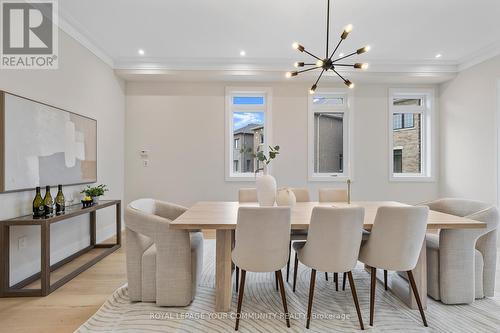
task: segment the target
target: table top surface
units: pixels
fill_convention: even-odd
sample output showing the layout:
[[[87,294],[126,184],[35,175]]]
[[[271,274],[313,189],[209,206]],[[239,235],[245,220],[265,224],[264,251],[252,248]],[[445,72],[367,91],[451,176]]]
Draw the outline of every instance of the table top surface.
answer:
[[[42,218],[34,219],[32,214],[18,217],[1,221],[0,220],[0,224],[15,225],[39,225],[47,223],[51,224],[77,216],[85,214],[104,208],[122,203],[120,200],[100,200],[99,203],[94,204],[89,207],[83,208],[82,204],[77,204],[65,207],[65,213],[61,215],[55,215],[51,217],[46,218]]]
[[[173,229],[235,229],[237,221],[237,213],[239,207],[258,207],[258,203],[218,202],[198,202],[190,208],[178,218],[170,224]],[[357,201],[350,204],[338,202],[323,203],[315,202],[305,202],[297,203],[291,209],[291,223],[292,229],[307,229],[309,225],[311,215],[313,208],[318,206],[327,207],[365,207],[364,229],[371,230],[378,207],[385,206],[408,206],[407,204],[391,201]],[[427,229],[450,229],[473,228],[485,228],[486,224],[481,222],[457,216],[434,211],[430,211],[428,219]]]

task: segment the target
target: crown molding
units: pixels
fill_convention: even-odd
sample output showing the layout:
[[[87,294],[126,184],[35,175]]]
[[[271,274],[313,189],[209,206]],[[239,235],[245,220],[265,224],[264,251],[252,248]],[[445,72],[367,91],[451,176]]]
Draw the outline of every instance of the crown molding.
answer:
[[[59,5],[59,15],[58,20],[59,28],[91,52],[106,64],[113,69],[114,67],[114,61],[112,57],[107,54],[104,50],[97,46],[95,42],[93,42],[89,35],[83,27],[66,11],[62,10]]]
[[[481,63],[497,56],[500,55],[500,40],[486,47],[472,53],[468,56],[463,58],[459,61],[458,72],[462,71]]]

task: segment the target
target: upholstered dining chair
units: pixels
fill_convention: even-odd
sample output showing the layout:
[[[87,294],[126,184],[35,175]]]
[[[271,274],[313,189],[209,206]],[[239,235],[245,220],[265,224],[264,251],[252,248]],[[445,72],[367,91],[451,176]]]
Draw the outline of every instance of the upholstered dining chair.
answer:
[[[296,198],[296,202],[309,202],[311,201],[310,198],[309,190],[306,188],[291,188]]]
[[[374,306],[376,282],[376,268],[397,271],[404,271],[407,273],[409,282],[417,303],[424,324],[427,328],[427,322],[422,306],[420,297],[415,282],[412,271],[415,267],[425,238],[429,208],[424,206],[403,206],[401,207],[379,207],[375,219],[370,236],[366,242],[362,245],[359,256],[359,260],[371,268],[370,314],[370,326],[373,326],[374,312]]]
[[[348,200],[348,193],[347,189],[333,188],[320,188],[319,191],[319,202],[347,202]]]
[[[240,188],[238,192],[238,200],[240,203],[243,202],[258,202],[257,192],[256,188]]]
[[[235,330],[238,330],[245,285],[246,272],[275,272],[276,279],[278,279],[287,327],[290,327],[289,316],[287,306],[286,295],[281,270],[286,264],[288,255],[287,248],[290,239],[291,221],[291,212],[289,207],[240,207],[238,211],[237,223],[235,235],[235,246],[232,252],[232,259],[236,266],[241,269],[241,280],[238,298],[237,312]]]
[[[185,306],[191,303],[196,293],[197,282],[201,274],[203,262],[203,236],[201,232],[189,232],[185,230],[170,229],[169,224],[187,210],[183,206],[152,199],[139,199],[130,203],[125,210],[126,241],[126,256],[128,287],[130,301],[155,302],[160,306]]]
[[[428,295],[434,299],[446,304],[465,304],[472,303],[475,299],[494,296],[497,248],[497,231],[499,223],[499,215],[496,207],[483,202],[452,198],[445,198],[425,203],[431,210],[467,218],[487,223],[487,228],[467,229],[440,230],[439,234],[427,234],[426,238],[427,254],[427,267]]]
[[[238,199],[239,203],[245,203],[258,202],[257,192],[257,188],[240,188],[238,192]],[[235,266],[235,289],[237,293],[239,289],[239,276],[240,270],[238,266]],[[277,277],[275,275],[275,286],[276,290],[279,290]]]
[[[346,272],[349,278],[349,282],[357,313],[360,326],[363,331],[364,327],[359,305],[355,286],[351,270],[356,266],[362,237],[362,230],[364,218],[364,208],[360,207],[339,208],[329,207],[314,207],[312,214],[308,234],[306,242],[295,242],[293,246],[295,250],[295,260],[293,290],[295,291],[296,285],[298,266],[299,261],[312,269],[311,275],[306,328],[309,328],[311,317],[313,299],[316,275],[316,270],[328,272]]]

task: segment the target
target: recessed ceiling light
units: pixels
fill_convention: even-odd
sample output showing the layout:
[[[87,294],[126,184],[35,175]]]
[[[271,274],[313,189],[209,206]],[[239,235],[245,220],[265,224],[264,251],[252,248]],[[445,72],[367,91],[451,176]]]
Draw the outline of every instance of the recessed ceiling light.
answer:
[[[145,53],[146,52],[142,49],[139,49],[138,52],[139,55],[144,55]]]
[[[246,54],[247,53],[243,50],[240,51],[240,56],[245,56]]]
[[[435,55],[435,58],[441,58],[442,56],[443,55],[439,53]]]

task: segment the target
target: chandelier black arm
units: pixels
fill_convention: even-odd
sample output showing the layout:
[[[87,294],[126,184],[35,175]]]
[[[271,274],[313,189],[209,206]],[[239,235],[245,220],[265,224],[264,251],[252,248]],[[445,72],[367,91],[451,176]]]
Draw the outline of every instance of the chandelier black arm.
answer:
[[[304,49],[303,53],[304,52],[318,60],[324,60],[322,59],[321,59],[313,54]]]
[[[340,40],[334,50],[331,54],[329,58],[330,61],[341,44],[343,40],[344,39],[340,39]]]
[[[336,71],[333,67],[333,65],[330,69],[336,74],[345,82],[347,82],[347,79],[346,79]]]
[[[354,52],[353,52],[349,54],[337,59],[333,61],[332,62],[334,63],[338,61],[352,56],[357,54],[357,51],[356,51]]]
[[[325,71],[325,69],[323,69],[319,75],[314,85],[317,85],[322,76]]]
[[[315,66],[315,67],[310,68],[299,71],[297,71],[297,75],[298,74],[309,71],[320,68],[322,67]]]
[[[356,65],[352,64],[335,64],[335,66],[351,67],[353,67]]]

